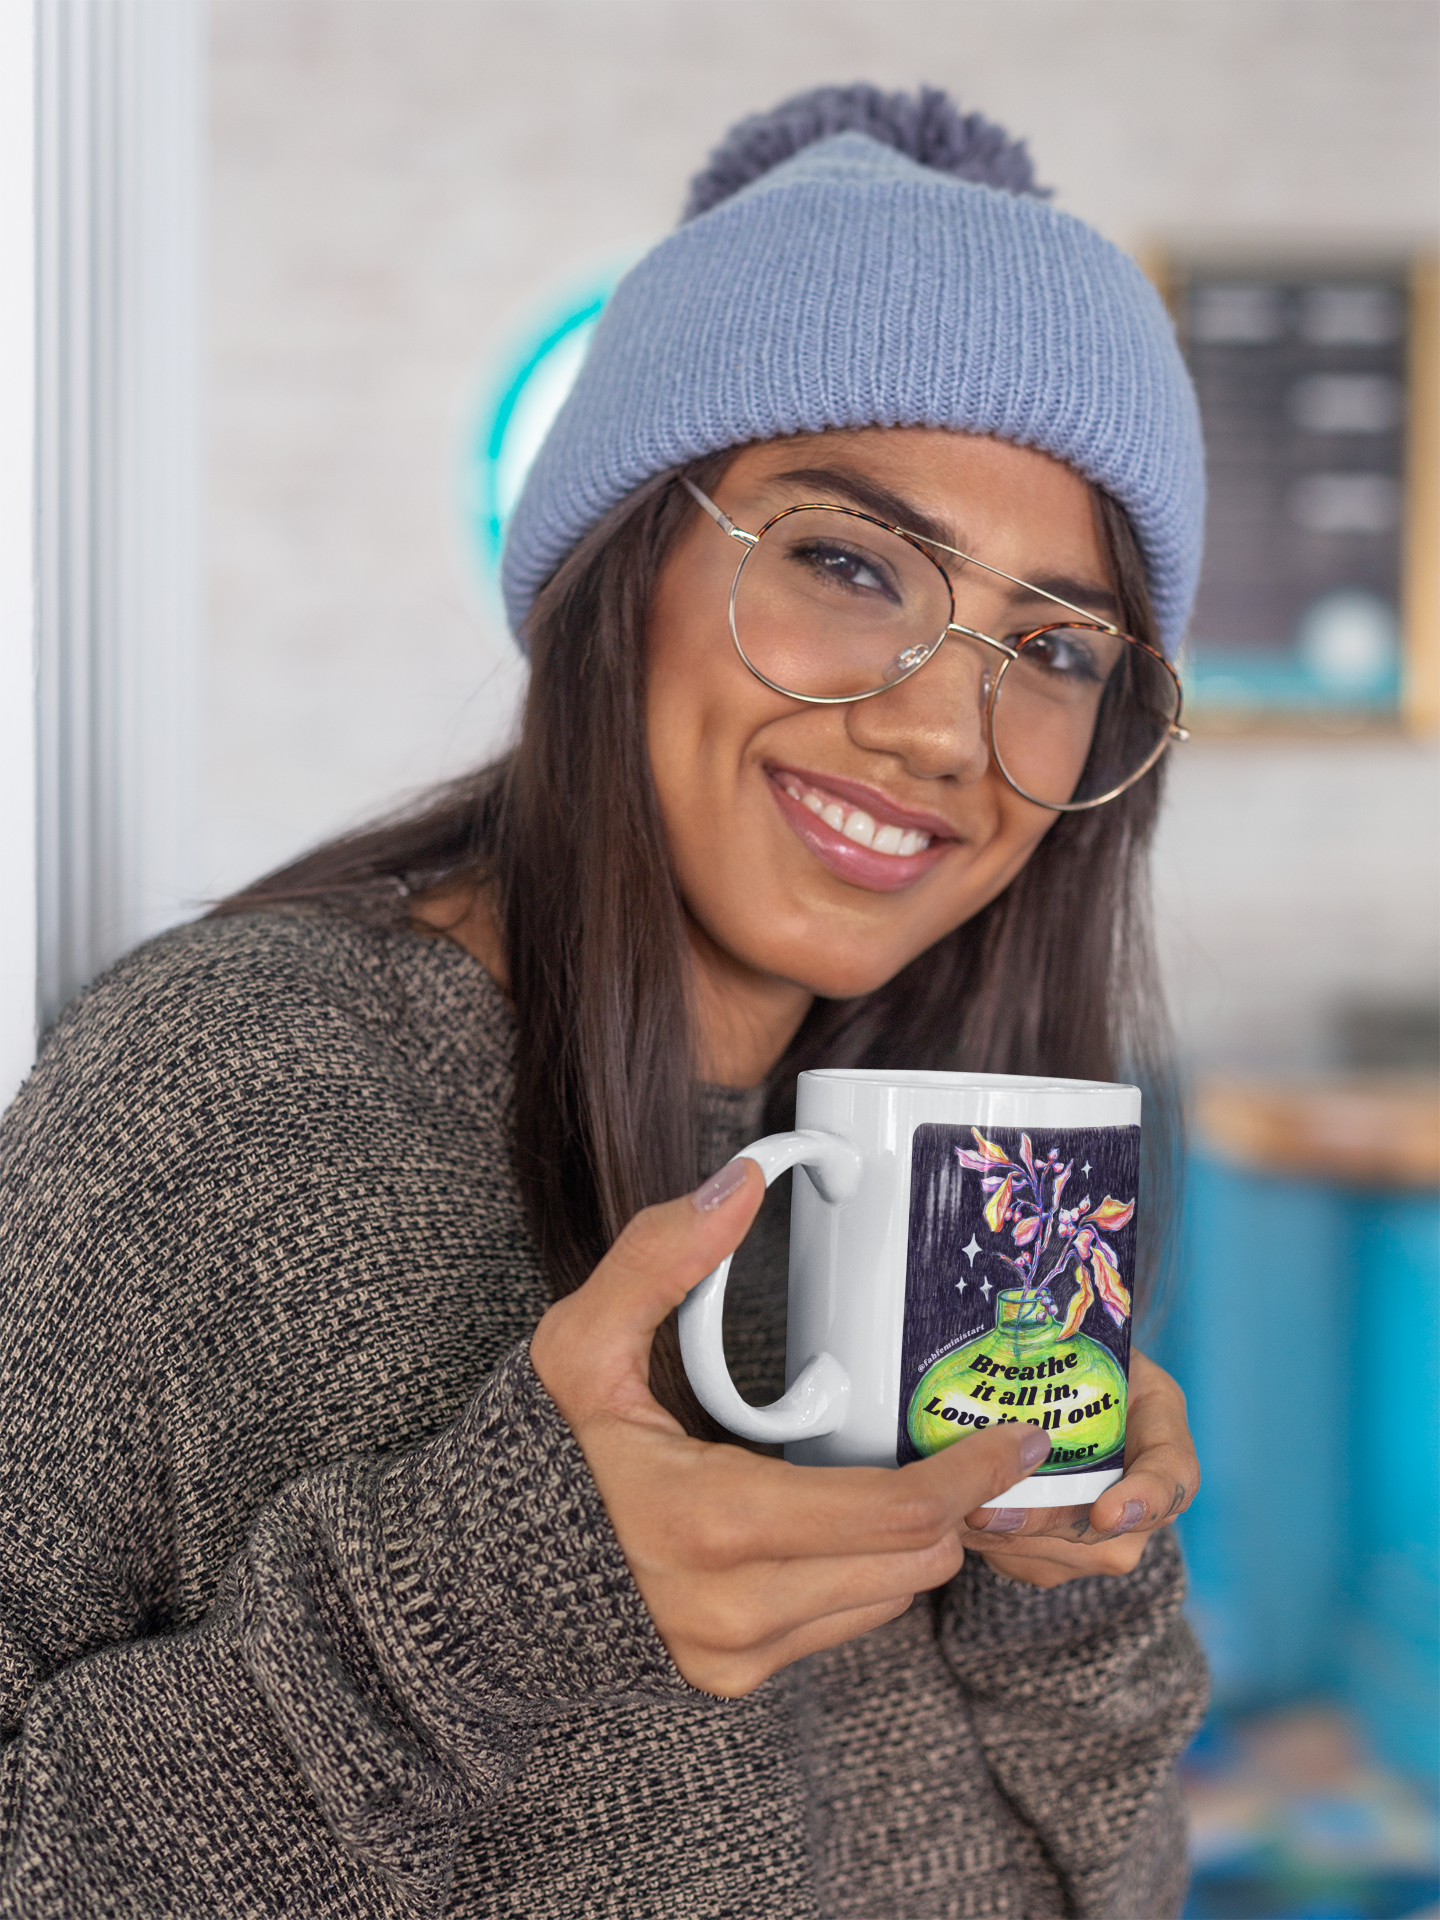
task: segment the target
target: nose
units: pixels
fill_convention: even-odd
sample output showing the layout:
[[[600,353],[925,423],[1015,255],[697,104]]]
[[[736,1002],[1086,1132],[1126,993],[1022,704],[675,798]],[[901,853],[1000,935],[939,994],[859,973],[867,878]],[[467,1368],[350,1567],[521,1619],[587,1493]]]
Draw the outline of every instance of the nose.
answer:
[[[964,636],[951,633],[923,667],[883,693],[847,707],[847,733],[859,747],[896,756],[910,774],[920,778],[952,777],[967,785],[985,776],[990,760],[986,713],[993,672],[987,647]]]

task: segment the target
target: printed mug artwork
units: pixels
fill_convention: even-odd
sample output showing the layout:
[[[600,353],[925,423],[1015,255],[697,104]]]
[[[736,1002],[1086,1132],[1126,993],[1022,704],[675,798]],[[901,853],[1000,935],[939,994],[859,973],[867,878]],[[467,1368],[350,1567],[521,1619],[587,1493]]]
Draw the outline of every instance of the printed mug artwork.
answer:
[[[913,1145],[898,1458],[901,1463],[935,1453],[971,1431],[1009,1422],[1033,1423],[1052,1435],[1052,1453],[1037,1472],[1051,1477],[1095,1471],[1123,1464],[1140,1128],[990,1130],[930,1124],[915,1129]]]

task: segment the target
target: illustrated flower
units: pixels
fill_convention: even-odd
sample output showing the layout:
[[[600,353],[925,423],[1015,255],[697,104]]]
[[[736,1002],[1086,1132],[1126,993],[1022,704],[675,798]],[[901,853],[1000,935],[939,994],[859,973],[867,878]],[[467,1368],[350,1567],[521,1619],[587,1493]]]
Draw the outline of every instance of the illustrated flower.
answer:
[[[1008,1175],[996,1185],[996,1189],[984,1209],[985,1218],[992,1232],[998,1232],[1007,1215],[1007,1210],[1012,1188],[1012,1180]],[[992,1182],[986,1181],[984,1185],[989,1186]]]
[[[989,1196],[983,1212],[990,1231],[998,1235],[1008,1226],[1015,1257],[996,1249],[988,1250],[1016,1275],[1024,1292],[1041,1296],[1055,1319],[1062,1320],[1061,1338],[1077,1333],[1096,1296],[1115,1325],[1123,1324],[1131,1309],[1131,1297],[1120,1279],[1118,1253],[1101,1232],[1116,1232],[1130,1223],[1136,1203],[1107,1196],[1095,1205],[1088,1194],[1067,1209],[1059,1201],[1074,1171],[1074,1160],[1063,1164],[1054,1146],[1037,1162],[1028,1134],[1022,1134],[1018,1161],[972,1126],[975,1149],[955,1149],[962,1167],[982,1174],[981,1187]],[[1068,1275],[1076,1283],[1062,1318],[1050,1289]],[[1044,1272],[1039,1271],[1053,1240],[1056,1248]]]

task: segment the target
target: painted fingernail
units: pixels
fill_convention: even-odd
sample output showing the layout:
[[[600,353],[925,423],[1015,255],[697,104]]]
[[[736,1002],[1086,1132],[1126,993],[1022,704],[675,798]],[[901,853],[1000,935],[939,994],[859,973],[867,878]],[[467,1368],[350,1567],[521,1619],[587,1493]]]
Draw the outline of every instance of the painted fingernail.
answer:
[[[1051,1442],[1044,1430],[1028,1426],[1021,1438],[1020,1453],[1022,1467],[1027,1471],[1047,1457],[1051,1450]]]
[[[691,1196],[692,1202],[698,1211],[705,1212],[712,1211],[726,1200],[744,1183],[746,1162],[743,1157],[737,1157],[709,1177]]]
[[[1126,1503],[1114,1530],[1120,1532],[1131,1530],[1146,1516],[1147,1508],[1143,1501],[1131,1500]]]
[[[1026,1516],[1026,1509],[1005,1509],[1001,1508],[992,1510],[985,1531],[990,1532],[1014,1532],[1023,1526]]]

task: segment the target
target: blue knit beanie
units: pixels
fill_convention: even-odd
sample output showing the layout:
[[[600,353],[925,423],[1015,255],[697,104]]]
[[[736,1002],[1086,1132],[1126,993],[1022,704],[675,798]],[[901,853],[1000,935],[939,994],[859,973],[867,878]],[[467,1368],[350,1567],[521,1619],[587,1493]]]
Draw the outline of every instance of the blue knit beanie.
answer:
[[[1025,151],[975,115],[962,119],[944,96],[927,91],[914,100],[858,87],[820,90],[739,126],[694,185],[689,218],[624,277],[603,313],[581,371],[531,469],[508,530],[502,577],[509,620],[518,638],[538,589],[579,539],[640,483],[659,472],[735,446],[802,432],[874,426],[929,426],[996,437],[1049,453],[1113,494],[1128,511],[1140,542],[1161,637],[1173,656],[1189,618],[1202,553],[1203,452],[1195,397],[1164,306],[1133,260],[1081,222],[1048,206],[1034,188]]]

